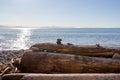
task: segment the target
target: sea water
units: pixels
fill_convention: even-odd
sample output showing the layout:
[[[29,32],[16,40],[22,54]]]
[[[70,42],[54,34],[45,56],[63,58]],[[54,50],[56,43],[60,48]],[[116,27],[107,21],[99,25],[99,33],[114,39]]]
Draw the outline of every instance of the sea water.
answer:
[[[55,43],[57,38],[61,38],[62,39],[62,43],[67,44],[65,43],[70,43],[78,45],[92,45],[99,44],[103,46],[118,47],[120,47],[120,28],[45,28],[47,29],[41,28],[0,28],[0,50],[7,50],[22,49],[26,49],[30,47],[32,45],[38,43],[50,42]]]

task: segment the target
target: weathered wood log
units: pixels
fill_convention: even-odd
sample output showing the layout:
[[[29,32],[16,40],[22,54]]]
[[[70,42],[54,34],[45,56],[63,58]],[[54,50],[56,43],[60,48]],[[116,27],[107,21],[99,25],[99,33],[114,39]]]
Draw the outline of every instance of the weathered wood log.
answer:
[[[21,70],[19,71],[26,73],[55,73],[119,73],[120,71],[120,60],[109,59],[105,58],[90,57],[84,56],[80,56],[68,54],[51,53],[45,52],[26,52],[23,56],[21,60]]]
[[[3,76],[2,80],[120,80],[120,74],[25,74],[21,73],[19,74],[7,74]]]
[[[3,71],[9,66],[5,64],[2,64],[4,65],[0,66],[0,73],[2,73],[2,71]]]
[[[97,57],[103,57],[112,58],[112,56],[113,56],[115,51],[117,51],[117,53],[120,52],[119,50],[110,48],[106,48],[93,46],[82,46],[68,45],[59,45],[51,43],[39,43],[41,44],[36,44],[30,47],[32,48],[30,48],[32,51],[33,47],[35,48],[36,46],[37,50],[38,50],[38,49],[43,51],[44,50],[45,50],[49,52],[55,52],[69,54],[73,54],[86,56]]]
[[[28,74],[21,73],[23,74],[19,73],[14,73],[16,74],[5,74],[2,78],[1,80],[23,80],[22,77]]]

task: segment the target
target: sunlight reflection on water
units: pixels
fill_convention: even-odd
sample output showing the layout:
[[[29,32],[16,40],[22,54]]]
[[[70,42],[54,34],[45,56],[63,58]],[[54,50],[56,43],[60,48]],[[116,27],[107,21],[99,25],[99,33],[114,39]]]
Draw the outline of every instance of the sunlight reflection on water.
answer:
[[[29,44],[30,44],[30,40],[29,42],[31,34],[31,29],[29,28],[17,28],[20,29],[20,33],[18,34],[17,35],[17,39],[14,41],[13,46],[12,48],[15,49],[27,49]]]

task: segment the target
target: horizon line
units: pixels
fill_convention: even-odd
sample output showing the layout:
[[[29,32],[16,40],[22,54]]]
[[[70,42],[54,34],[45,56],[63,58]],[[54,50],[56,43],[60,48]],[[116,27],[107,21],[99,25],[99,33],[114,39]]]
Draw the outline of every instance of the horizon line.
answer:
[[[106,26],[100,27],[84,27],[78,26],[80,27],[76,26],[12,26],[4,25],[0,25],[0,28],[6,28],[4,27],[15,28],[120,28],[120,27],[106,27],[108,26],[104,27]]]

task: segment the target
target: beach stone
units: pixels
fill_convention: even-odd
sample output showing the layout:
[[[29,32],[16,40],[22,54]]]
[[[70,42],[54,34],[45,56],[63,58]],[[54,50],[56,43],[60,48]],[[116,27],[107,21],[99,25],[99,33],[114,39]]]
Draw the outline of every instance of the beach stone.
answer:
[[[72,46],[74,44],[70,43],[67,43],[67,45]]]
[[[100,44],[96,44],[95,46],[99,48],[101,47]]]
[[[115,53],[112,58],[115,59],[120,59],[120,54],[119,53]]]
[[[59,46],[60,45],[63,43],[61,43],[62,39],[58,38],[56,42]]]

